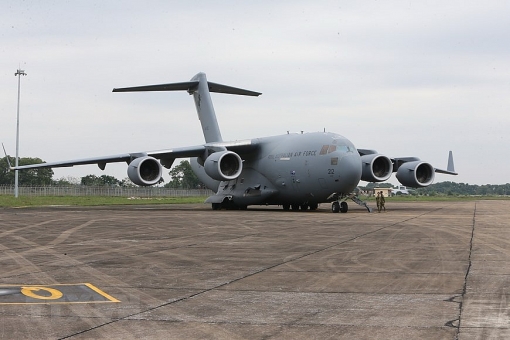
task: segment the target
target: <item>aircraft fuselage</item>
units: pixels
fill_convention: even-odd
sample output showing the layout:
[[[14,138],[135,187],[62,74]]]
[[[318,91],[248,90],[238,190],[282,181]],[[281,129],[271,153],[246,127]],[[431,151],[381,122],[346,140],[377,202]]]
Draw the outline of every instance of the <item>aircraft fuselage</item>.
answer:
[[[361,163],[360,156],[353,144],[346,138],[338,134],[316,132],[318,133],[290,134],[255,139],[251,141],[260,146],[256,151],[244,155],[242,174],[235,179],[228,181],[211,181],[205,173],[203,168],[199,166],[196,160],[192,160],[193,169],[199,178],[211,189],[218,193],[214,196],[217,201],[209,201],[215,204],[227,196],[236,206],[245,206],[255,204],[297,205],[322,203],[327,201],[331,194],[349,194],[355,189],[361,178]]]

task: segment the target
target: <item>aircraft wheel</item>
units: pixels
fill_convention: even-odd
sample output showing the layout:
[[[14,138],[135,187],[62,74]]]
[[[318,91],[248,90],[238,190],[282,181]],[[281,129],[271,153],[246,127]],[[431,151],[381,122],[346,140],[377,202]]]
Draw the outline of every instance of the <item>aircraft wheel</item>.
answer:
[[[299,210],[300,206],[297,204],[292,204],[291,207],[293,211],[295,211]]]
[[[220,210],[221,208],[221,203],[212,203],[212,210]]]
[[[308,205],[306,204],[304,204],[300,206],[301,210],[304,211],[308,210]]]
[[[340,212],[343,213],[347,213],[348,209],[348,205],[347,202],[341,202],[340,205]]]
[[[318,203],[313,203],[309,205],[310,209],[310,210],[314,211],[318,209]]]
[[[334,213],[338,213],[340,210],[340,206],[339,202],[335,201],[337,202],[333,202],[332,205],[332,212]]]
[[[283,210],[287,211],[290,210],[290,205],[288,204],[283,204]]]

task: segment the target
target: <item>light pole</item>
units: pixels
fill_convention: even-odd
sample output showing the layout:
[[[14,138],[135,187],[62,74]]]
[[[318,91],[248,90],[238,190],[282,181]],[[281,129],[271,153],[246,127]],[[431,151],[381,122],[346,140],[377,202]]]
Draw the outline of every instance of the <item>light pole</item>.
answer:
[[[17,120],[16,141],[16,153],[15,166],[18,167],[19,163],[19,118],[20,96],[20,81],[21,75],[26,76],[27,74],[23,71],[25,70],[18,69],[15,74],[18,78],[18,90],[17,111]],[[15,187],[14,194],[16,198],[19,196],[19,192],[18,188],[19,182],[19,177],[18,170],[15,170]]]

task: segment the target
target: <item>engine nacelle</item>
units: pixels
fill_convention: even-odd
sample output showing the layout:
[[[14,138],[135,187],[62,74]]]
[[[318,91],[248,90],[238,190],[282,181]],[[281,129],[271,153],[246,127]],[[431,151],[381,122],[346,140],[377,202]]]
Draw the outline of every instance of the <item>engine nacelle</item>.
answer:
[[[393,171],[393,165],[390,159],[386,156],[378,154],[369,154],[361,156],[362,168],[362,173],[361,180],[369,182],[382,182],[388,179],[391,175]]]
[[[148,186],[156,184],[159,182],[162,176],[162,166],[159,161],[154,158],[149,156],[139,157],[135,159],[129,164],[127,172],[129,177],[132,182],[138,185],[143,186]]]
[[[429,185],[433,182],[435,175],[435,171],[431,164],[425,162],[419,161],[413,161],[404,163],[400,166],[397,172],[396,176],[400,183],[406,186],[411,187],[425,187]]]
[[[234,152],[230,151],[222,151],[220,152],[216,152],[212,154],[205,160],[204,164],[204,168],[207,175],[212,178],[219,181],[227,181],[236,179],[240,175],[242,171],[242,160],[238,154]]]

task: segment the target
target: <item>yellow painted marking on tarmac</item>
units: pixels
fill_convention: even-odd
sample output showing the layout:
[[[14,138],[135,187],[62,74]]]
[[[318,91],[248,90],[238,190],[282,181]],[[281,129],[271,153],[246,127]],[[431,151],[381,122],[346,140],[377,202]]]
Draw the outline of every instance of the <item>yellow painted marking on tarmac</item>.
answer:
[[[47,286],[39,285],[0,285],[0,305],[15,305],[38,304],[70,304],[109,303],[117,303],[122,302],[89,283],[79,283],[77,284],[51,284]]]
[[[84,285],[85,285],[96,292],[97,293],[101,295],[112,302],[121,302],[120,300],[116,299],[108,294],[104,292],[96,287],[89,283],[84,283]]]
[[[35,286],[31,286],[29,287],[22,287],[21,292],[24,295],[32,298],[46,300],[51,300],[60,299],[63,295],[63,293],[56,289],[47,287]],[[50,296],[36,294],[41,291],[41,290],[50,293]]]

